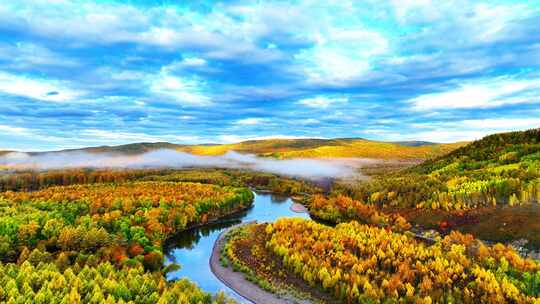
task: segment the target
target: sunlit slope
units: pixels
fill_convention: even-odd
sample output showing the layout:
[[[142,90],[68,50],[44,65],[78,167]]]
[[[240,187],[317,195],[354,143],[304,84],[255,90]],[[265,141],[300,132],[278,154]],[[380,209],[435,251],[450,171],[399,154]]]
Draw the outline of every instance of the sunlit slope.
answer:
[[[440,144],[424,144],[420,145],[400,144],[388,142],[383,142],[360,139],[332,139],[328,140],[318,139],[275,139],[271,140],[249,141],[234,144],[199,146],[188,146],[180,147],[179,150],[200,155],[219,155],[232,150],[239,152],[253,153],[265,156],[269,156],[279,158],[297,158],[301,157],[310,158],[335,157],[357,157],[390,159],[391,158],[414,159],[421,158],[430,158],[440,156],[464,145],[466,143]]]
[[[300,150],[281,152],[277,156],[283,158],[314,157],[355,157],[378,158],[398,158],[405,159],[418,158],[423,159],[435,157],[445,154],[463,145],[463,143],[445,144],[435,144],[416,146],[410,146],[399,144],[385,142],[381,142],[365,140],[352,140],[350,141],[343,141],[338,145],[331,146],[327,145],[314,148]]]
[[[232,150],[239,152],[262,154],[280,153],[307,149],[311,149],[327,145],[339,145],[339,140],[329,139],[331,140],[319,139],[269,139],[267,140],[253,140],[230,144],[214,145],[200,145],[179,147],[179,150],[200,155],[220,155]]]
[[[500,173],[516,169],[520,167],[529,167],[536,161],[540,159],[540,129],[529,129],[531,130],[493,134],[471,143],[460,147],[450,153],[428,161],[414,168],[414,171],[425,173],[431,173],[437,171],[449,171],[452,169],[457,169],[461,171],[486,170],[492,173]]]
[[[368,183],[359,184],[349,190],[349,194],[354,198],[360,201],[381,206],[420,207],[427,207],[433,209],[460,210],[499,205],[515,205],[540,201],[540,129],[498,134],[491,135],[460,148],[446,155],[426,161],[405,171],[375,179]]]
[[[343,139],[281,139],[251,140],[238,143],[226,144],[182,145],[165,142],[145,143],[137,143],[115,146],[103,146],[57,151],[63,152],[109,153],[135,155],[162,149],[172,149],[192,154],[209,156],[222,155],[230,151],[255,154],[262,156],[280,158],[308,158],[347,157],[393,159],[425,159],[439,157],[467,144],[465,143],[437,144],[433,143],[412,141],[399,143],[376,141],[354,138],[347,138]],[[39,154],[43,152],[30,153],[30,154]],[[0,151],[0,156],[4,152]]]
[[[110,146],[90,147],[81,149],[65,150],[63,151],[82,151],[92,153],[110,153],[133,154],[139,154],[156,150],[163,149],[177,149],[183,146],[166,142],[155,142],[153,143],[137,143],[115,146]]]

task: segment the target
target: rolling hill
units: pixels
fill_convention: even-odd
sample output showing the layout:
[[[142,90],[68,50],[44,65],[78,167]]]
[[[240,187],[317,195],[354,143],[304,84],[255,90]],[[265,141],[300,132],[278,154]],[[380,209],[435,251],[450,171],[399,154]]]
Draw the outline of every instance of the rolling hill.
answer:
[[[471,143],[460,147],[445,155],[439,156],[418,166],[413,170],[426,173],[430,173],[436,170],[440,170],[452,164],[459,164],[458,166],[464,170],[472,170],[489,169],[494,170],[510,169],[514,166],[523,162],[531,163],[532,161],[540,159],[540,129],[532,129],[523,131],[493,134]],[[499,166],[511,165],[504,167]]]
[[[377,205],[453,210],[461,210],[472,209],[482,206],[490,206],[499,204],[512,205],[537,201],[540,195],[540,128],[526,131],[495,134],[461,147],[447,154],[429,160],[403,171],[390,176],[384,176],[365,185],[358,185],[358,189],[352,189],[352,197]]]
[[[71,152],[106,153],[139,154],[160,149],[172,149],[197,155],[221,155],[231,151],[255,154],[261,156],[279,158],[328,158],[332,157],[353,158],[404,159],[427,159],[443,155],[466,144],[464,143],[440,144],[425,142],[402,142],[398,143],[377,141],[355,138],[344,138],[342,139],[281,139],[253,140],[230,144],[181,145],[166,142],[144,143],[137,143],[115,146],[104,146],[65,150],[54,152]],[[47,152],[33,152],[32,154],[38,154]]]
[[[457,228],[486,240],[505,241],[523,238],[528,241],[530,246],[540,248],[540,174],[540,128],[525,131],[494,134],[461,147],[449,153],[398,172],[382,175],[364,183],[344,184],[342,189],[335,189],[335,199],[329,200],[318,216],[324,219],[331,218],[346,219],[351,216],[346,207],[343,211],[335,207],[340,199],[340,194],[344,194],[363,204],[372,205],[391,212],[398,210],[411,221],[425,227],[451,229]]]

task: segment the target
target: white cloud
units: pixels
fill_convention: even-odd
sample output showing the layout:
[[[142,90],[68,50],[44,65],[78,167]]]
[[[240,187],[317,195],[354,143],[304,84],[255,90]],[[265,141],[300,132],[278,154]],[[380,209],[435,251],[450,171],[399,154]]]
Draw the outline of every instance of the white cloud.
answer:
[[[320,121],[316,119],[312,118],[308,118],[308,119],[299,120],[298,123],[302,125],[316,125],[320,124]]]
[[[94,141],[104,141],[110,144],[121,144],[137,142],[158,142],[167,141],[171,142],[194,143],[201,142],[201,138],[197,136],[191,136],[187,135],[183,136],[175,135],[152,135],[144,133],[133,132],[113,131],[98,129],[87,129],[80,132],[80,136],[85,137],[89,140]]]
[[[205,66],[207,63],[205,59],[194,57],[186,57],[188,58],[184,58],[181,63],[185,66],[195,67],[200,66]]]
[[[187,50],[201,53],[205,58],[234,59],[255,62],[269,61],[281,58],[280,51],[267,49],[256,44],[257,36],[263,34],[258,29],[260,20],[247,19],[242,21],[227,14],[223,5],[215,4],[221,8],[209,12],[183,11],[168,5],[158,6],[142,6],[113,3],[86,3],[82,5],[76,1],[72,2],[68,1],[55,3],[37,0],[30,0],[23,3],[0,3],[0,19],[7,24],[23,27],[24,31],[49,39],[66,41],[65,47],[86,47],[90,45],[103,45],[131,43],[144,47],[159,48],[169,50]],[[202,61],[198,60],[184,63],[201,65]],[[270,31],[275,30],[269,26]]]
[[[260,118],[244,118],[246,119],[242,119],[235,122],[235,124],[245,126],[249,126],[262,124],[268,121],[266,120],[268,119]]]
[[[527,103],[540,103],[540,79],[518,80],[514,80],[506,78],[498,78],[486,81],[463,83],[455,89],[446,92],[421,95],[408,101],[412,105],[412,109],[418,111],[428,111],[440,109],[488,108],[500,106],[508,104]]]
[[[317,44],[311,49],[305,50],[296,55],[295,58],[303,67],[304,71],[310,82],[331,84],[339,86],[355,79],[359,79],[371,70],[371,64],[375,57],[388,52],[389,48],[389,43],[383,35],[377,32],[360,29],[349,30],[330,27],[318,35]]]
[[[165,72],[161,72],[157,77],[153,76],[149,77],[150,89],[154,93],[159,94],[172,99],[179,104],[195,106],[208,106],[212,104],[212,102],[208,96],[203,93],[203,84],[195,79],[188,79],[181,77],[171,75]]]
[[[244,136],[234,135],[222,135],[217,137],[219,142],[222,143],[235,143],[252,140],[258,140],[281,139],[310,139],[315,138],[320,139],[324,139],[324,137],[304,136],[300,136],[278,135],[268,135],[264,136],[248,135]]]
[[[459,120],[454,122],[436,123],[424,123],[413,126],[417,131],[411,131],[408,137],[404,138],[403,134],[396,134],[391,140],[422,140],[436,142],[446,142],[469,141],[476,140],[491,134],[496,133],[515,131],[520,131],[528,129],[540,127],[540,118],[495,118],[491,119],[475,119]]]
[[[535,107],[540,95],[539,83],[505,78],[478,81],[468,80],[479,75],[532,75],[539,60],[540,49],[534,31],[534,19],[525,19],[539,12],[531,7],[489,5],[463,0],[441,3],[430,1],[394,0],[395,12],[384,2],[331,1],[323,4],[311,1],[260,3],[237,2],[212,4],[212,9],[203,11],[166,5],[114,4],[65,1],[28,0],[24,1],[0,1],[0,19],[12,34],[25,32],[22,43],[0,42],[0,58],[10,79],[0,79],[0,95],[17,95],[48,101],[73,102],[79,98],[95,98],[82,107],[70,106],[64,116],[58,117],[59,123],[69,122],[72,127],[113,129],[129,124],[137,133],[112,134],[105,142],[113,142],[116,135],[136,142],[140,137],[161,140],[164,136],[149,136],[145,128],[156,130],[168,124],[195,124],[198,128],[192,130],[212,142],[216,139],[208,136],[221,126],[230,126],[236,135],[249,135],[254,128],[261,132],[299,134],[329,134],[343,136],[367,126],[374,135],[387,136],[378,117],[399,117],[403,120],[390,126],[403,136],[410,131],[405,122],[419,120],[435,122],[452,117],[458,118],[514,116],[535,117],[539,113],[523,111]],[[64,105],[40,102],[17,104],[19,99],[6,97],[7,108],[29,113],[27,121],[44,133],[54,133],[51,117],[35,117],[41,113],[50,113]],[[420,129],[424,136],[434,136],[433,131],[446,138],[485,133],[473,122],[459,121],[470,128],[461,130],[455,125]],[[79,82],[66,78],[68,82],[33,78],[17,71],[31,71],[28,75],[68,77],[69,72],[77,73]],[[207,106],[216,115],[180,110],[184,106]],[[418,92],[430,93],[396,106],[394,100],[403,96],[417,96]],[[116,48],[115,57],[101,58],[102,50],[108,47]],[[11,125],[10,119],[24,119],[6,112],[1,123]],[[264,77],[244,78],[248,71],[266,73]],[[236,113],[250,113],[245,120],[230,117]],[[520,103],[529,104],[501,109],[492,107]],[[372,98],[353,95],[364,91],[374,93]],[[279,104],[294,103],[284,107],[271,108],[276,99]],[[117,102],[110,95],[120,95],[127,101]],[[475,122],[486,125],[509,122],[497,121]],[[336,88],[341,88],[351,101],[341,97]],[[455,111],[451,109],[481,109],[485,111]],[[255,61],[266,63],[279,58],[271,64],[250,65]],[[302,113],[292,113],[290,106],[296,106]],[[46,105],[37,109],[29,109],[35,104]],[[70,64],[61,70],[62,62]],[[265,116],[265,120],[249,117]]]
[[[484,43],[491,43],[502,40],[515,38],[516,32],[511,30],[518,20],[533,16],[538,13],[538,9],[526,3],[482,3],[478,1],[470,1],[464,0],[436,2],[429,0],[393,0],[391,3],[396,20],[404,26],[421,26],[424,30],[416,34],[417,40],[423,39],[429,39],[428,43],[434,43],[440,46],[451,48],[459,48],[465,45],[476,45]],[[437,38],[442,33],[447,34],[441,39]]]
[[[297,102],[300,104],[308,107],[317,108],[327,108],[331,105],[337,103],[343,103],[348,102],[348,98],[342,97],[335,97],[315,96],[317,97],[303,99]]]
[[[63,83],[59,81],[33,78],[15,75],[3,72],[0,72],[0,92],[6,93],[6,94],[31,98],[37,99],[45,101],[60,102],[72,101],[83,95],[83,92],[70,89]]]
[[[146,141],[151,142],[160,140],[156,137],[142,133],[125,132],[109,131],[108,130],[92,129],[82,130],[81,135],[84,136],[90,137],[93,139],[98,138],[103,140],[122,141],[134,141],[139,142]]]
[[[398,20],[402,22],[406,22],[410,12],[415,12],[423,18],[421,20],[434,19],[436,10],[428,10],[432,5],[431,0],[392,0],[391,3],[393,6],[395,14]]]
[[[17,135],[28,136],[33,135],[32,131],[26,128],[16,127],[5,125],[0,125],[0,132],[4,132],[9,134],[12,135]]]
[[[101,71],[105,73],[109,72],[111,74],[111,78],[115,80],[123,81],[138,80],[144,77],[145,75],[143,72],[131,70],[114,71],[110,69],[100,69]]]
[[[32,144],[28,150],[32,151],[43,150],[38,144],[46,144],[51,146],[55,146],[67,139],[48,134],[50,132],[41,132],[44,130],[21,127],[12,125],[0,124],[0,151],[5,150],[20,151],[22,146],[29,142],[32,142]]]
[[[67,151],[35,155],[17,152],[10,153],[0,157],[0,165],[18,168],[50,169],[88,167],[93,168],[128,168],[156,168],[169,167],[178,168],[211,167],[248,169],[307,178],[336,177],[343,177],[354,174],[355,170],[348,164],[343,164],[312,159],[297,159],[279,160],[258,157],[252,154],[242,154],[232,151],[216,156],[200,156],[168,149],[160,149],[136,155],[113,155],[106,153],[90,153],[78,151]]]
[[[470,141],[479,139],[491,133],[491,132],[474,131],[472,130],[469,131],[465,130],[450,130],[447,129],[443,130],[439,130],[420,132],[416,133],[412,131],[410,137],[403,139],[406,140],[414,140],[434,142],[443,143],[450,143],[464,141]]]
[[[505,131],[522,130],[532,128],[540,127],[540,118],[496,118],[492,119],[488,119],[464,120],[458,123],[464,128],[479,129],[486,131],[497,131],[501,132]]]
[[[8,62],[8,66],[14,69],[21,70],[34,69],[38,67],[48,67],[71,68],[80,66],[79,62],[71,58],[66,57],[43,46],[33,43],[28,43],[28,42],[12,44],[0,42],[0,60]]]

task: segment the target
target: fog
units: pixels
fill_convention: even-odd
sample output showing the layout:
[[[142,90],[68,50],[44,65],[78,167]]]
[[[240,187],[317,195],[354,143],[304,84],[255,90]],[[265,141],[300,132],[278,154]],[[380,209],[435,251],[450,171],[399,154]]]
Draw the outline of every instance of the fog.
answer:
[[[345,177],[357,174],[355,167],[342,162],[334,162],[330,160],[304,159],[294,159],[280,160],[259,157],[249,154],[242,154],[231,151],[221,156],[200,156],[168,149],[163,149],[136,155],[128,155],[109,153],[65,152],[55,152],[35,154],[30,154],[19,152],[13,152],[0,156],[0,166],[16,169],[32,169],[37,170],[83,168],[184,168],[193,167],[208,168],[212,167],[223,168],[248,169],[291,176],[314,179],[332,177]]]

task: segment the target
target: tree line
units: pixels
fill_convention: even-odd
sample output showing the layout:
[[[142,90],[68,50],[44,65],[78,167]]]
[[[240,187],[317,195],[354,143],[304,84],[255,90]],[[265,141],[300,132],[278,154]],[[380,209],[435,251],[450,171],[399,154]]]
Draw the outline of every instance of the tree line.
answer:
[[[47,303],[97,303],[106,302],[145,303],[207,303],[228,301],[225,297],[213,298],[188,282],[167,283],[164,274],[176,266],[163,267],[163,242],[169,237],[191,226],[211,221],[249,207],[254,199],[250,189],[195,183],[165,182],[137,182],[89,184],[85,185],[55,186],[32,192],[5,192],[0,194],[0,301],[11,303],[25,303],[32,301]],[[77,285],[68,288],[63,282],[75,280]],[[102,288],[108,284],[114,286],[110,291]]]
[[[511,206],[540,202],[540,131],[536,129],[523,132],[515,132],[492,135],[460,148],[449,154],[399,172],[378,176],[367,182],[358,183],[354,185],[342,184],[334,187],[334,195],[345,195],[363,203],[380,207],[405,208],[424,208],[448,210],[468,210],[482,207],[499,206]]]
[[[411,235],[352,221],[331,227],[307,220],[284,218],[270,224],[263,224],[266,235],[266,245],[258,248],[269,251],[281,259],[287,270],[295,274],[308,285],[322,290],[344,303],[400,303],[404,302],[425,303],[536,303],[540,300],[540,264],[536,261],[521,258],[513,249],[500,244],[489,246],[469,235],[453,232],[434,244],[430,245],[417,240]],[[249,231],[261,231],[244,228],[229,247],[228,254],[239,263],[247,263],[239,253],[249,249],[254,237]]]

